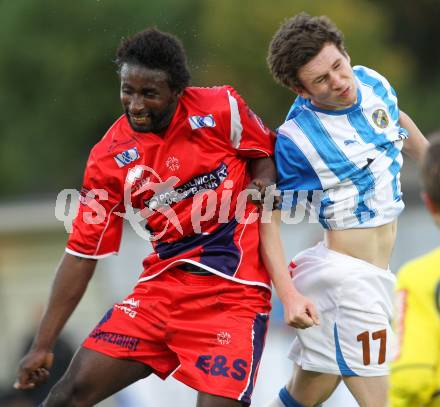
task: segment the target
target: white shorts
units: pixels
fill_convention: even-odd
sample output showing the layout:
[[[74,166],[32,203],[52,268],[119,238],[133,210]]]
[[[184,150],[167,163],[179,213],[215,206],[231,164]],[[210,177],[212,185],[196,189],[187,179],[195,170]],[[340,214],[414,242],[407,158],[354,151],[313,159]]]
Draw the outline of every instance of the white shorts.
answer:
[[[384,270],[362,260],[330,250],[322,242],[300,253],[294,258],[293,281],[297,290],[315,303],[320,319],[320,325],[306,329],[297,329],[288,357],[305,370],[346,376],[380,376],[388,374],[388,363],[391,359],[390,343],[394,343],[394,335],[391,326],[395,277],[389,270]]]

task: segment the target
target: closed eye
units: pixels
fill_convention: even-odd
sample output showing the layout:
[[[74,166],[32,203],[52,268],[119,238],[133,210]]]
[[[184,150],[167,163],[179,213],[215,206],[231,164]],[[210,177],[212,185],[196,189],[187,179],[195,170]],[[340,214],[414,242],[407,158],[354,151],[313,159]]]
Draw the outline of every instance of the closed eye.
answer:
[[[326,76],[324,76],[317,78],[315,81],[315,83],[322,83],[326,80]]]
[[[143,91],[143,96],[149,98],[153,98],[157,96],[158,95],[157,92],[148,90],[147,91]]]
[[[121,90],[124,94],[128,94],[129,95],[133,93],[133,92],[132,88],[124,87],[122,87]]]

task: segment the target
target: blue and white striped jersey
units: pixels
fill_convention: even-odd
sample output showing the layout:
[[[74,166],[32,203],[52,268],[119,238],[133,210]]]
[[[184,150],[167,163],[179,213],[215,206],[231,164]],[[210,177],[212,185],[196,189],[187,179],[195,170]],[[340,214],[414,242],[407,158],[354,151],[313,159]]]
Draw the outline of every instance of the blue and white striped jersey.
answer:
[[[286,121],[278,130],[275,153],[278,176],[278,187],[283,193],[283,209],[289,209],[299,201],[298,196],[308,196],[308,200],[324,228],[339,230],[353,228],[376,227],[390,222],[396,218],[405,207],[401,198],[400,171],[402,164],[401,148],[408,133],[398,124],[399,114],[396,93],[385,78],[371,69],[356,65],[353,69],[358,88],[357,104],[342,110],[325,110],[318,108],[302,97],[298,97],[289,112]]]

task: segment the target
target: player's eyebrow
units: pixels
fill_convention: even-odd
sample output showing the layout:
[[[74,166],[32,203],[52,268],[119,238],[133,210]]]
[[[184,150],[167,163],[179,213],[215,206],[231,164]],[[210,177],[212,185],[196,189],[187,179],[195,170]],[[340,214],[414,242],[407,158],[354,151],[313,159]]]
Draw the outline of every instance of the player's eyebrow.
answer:
[[[332,65],[333,68],[337,65],[341,63],[341,59],[343,58],[339,57],[341,58],[336,59],[334,63]]]
[[[315,78],[313,81],[315,83],[326,77],[328,74],[329,73],[325,73]],[[335,60],[331,66],[333,68],[334,68],[339,64],[341,63],[341,59],[343,59],[340,57]]]

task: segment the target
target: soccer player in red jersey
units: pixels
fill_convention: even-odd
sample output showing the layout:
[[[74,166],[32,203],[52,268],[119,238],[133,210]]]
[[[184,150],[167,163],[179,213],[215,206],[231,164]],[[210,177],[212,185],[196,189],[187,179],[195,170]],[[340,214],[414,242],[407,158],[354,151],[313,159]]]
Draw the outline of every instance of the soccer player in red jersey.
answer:
[[[188,87],[190,77],[183,48],[175,36],[152,29],[147,29],[122,42],[116,54],[121,83],[120,94],[124,112],[91,151],[85,172],[79,211],[54,281],[47,309],[38,329],[32,348],[21,361],[15,387],[21,389],[33,388],[47,378],[52,362],[52,348],[56,338],[83,295],[99,258],[118,252],[124,218],[139,229],[139,219],[146,219],[146,227],[150,231],[154,250],[144,261],[144,269],[132,293],[111,308],[84,342],[74,358],[66,374],[54,387],[45,401],[44,406],[90,406],[132,383],[153,373],[164,379],[171,374],[180,381],[199,391],[197,406],[249,406],[264,345],[270,307],[270,280],[259,255],[258,206],[247,200],[249,193],[264,195],[265,187],[275,182],[275,172],[272,160],[274,135],[249,108],[233,88],[226,86],[207,88]]]

